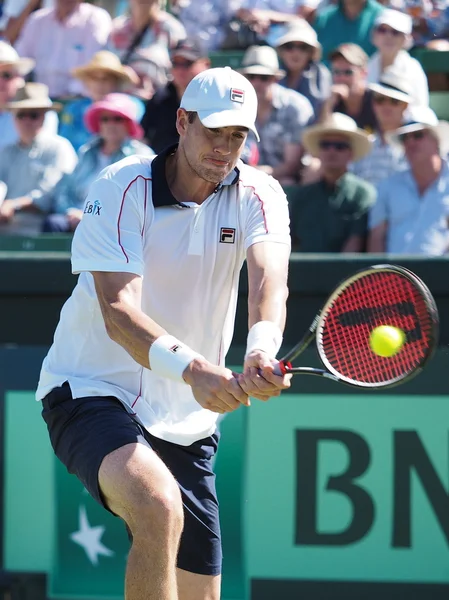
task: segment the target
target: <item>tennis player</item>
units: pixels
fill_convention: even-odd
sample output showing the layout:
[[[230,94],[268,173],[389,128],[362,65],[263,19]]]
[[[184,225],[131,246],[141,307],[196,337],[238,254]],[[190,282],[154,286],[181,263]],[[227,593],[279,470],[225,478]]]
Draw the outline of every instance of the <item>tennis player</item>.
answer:
[[[72,270],[80,275],[76,287],[63,308],[53,344],[43,364],[37,393],[56,455],[101,505],[125,521],[132,540],[126,572],[126,600],[216,600],[220,599],[221,548],[218,507],[211,461],[218,444],[217,416],[249,405],[249,395],[265,401],[290,386],[289,376],[276,376],[273,371],[284,325],[290,243],[287,200],[275,179],[239,161],[249,129],[257,136],[255,125],[257,106],[255,90],[245,77],[226,67],[204,71],[192,80],[183,96],[176,120],[180,143],[153,158],[130,156],[103,171],[90,189],[82,219],[73,239]],[[249,277],[249,331],[243,374],[237,376],[223,365],[232,338],[240,270],[246,257]]]

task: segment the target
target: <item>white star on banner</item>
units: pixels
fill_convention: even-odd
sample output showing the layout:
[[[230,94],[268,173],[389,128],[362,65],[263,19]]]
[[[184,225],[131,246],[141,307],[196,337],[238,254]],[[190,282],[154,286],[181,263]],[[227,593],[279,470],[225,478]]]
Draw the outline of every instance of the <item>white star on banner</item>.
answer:
[[[71,540],[81,546],[85,551],[90,561],[94,565],[98,565],[98,555],[113,556],[114,552],[102,544],[100,540],[105,530],[104,526],[91,527],[88,522],[86,509],[85,506],[80,506],[79,511],[79,530],[71,534],[70,535]]]

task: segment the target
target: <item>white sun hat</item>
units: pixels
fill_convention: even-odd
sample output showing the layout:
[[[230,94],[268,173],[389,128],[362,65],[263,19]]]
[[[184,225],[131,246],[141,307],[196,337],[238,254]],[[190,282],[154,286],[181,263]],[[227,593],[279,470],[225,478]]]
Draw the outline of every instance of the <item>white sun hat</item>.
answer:
[[[265,46],[250,46],[243,55],[241,67],[238,72],[245,75],[266,75],[276,77],[280,79],[286,75],[286,72],[279,67],[279,61],[277,53],[273,47],[264,45]]]
[[[205,127],[214,128],[233,126],[246,127],[254,133],[259,142],[259,137],[255,123],[257,115],[257,96],[254,88],[247,78],[229,67],[207,69],[194,77],[188,85],[181,99],[180,107],[187,111],[196,112],[201,122]]]
[[[0,66],[6,65],[10,65],[14,67],[20,76],[26,76],[34,69],[35,63],[34,59],[20,57],[16,50],[9,44],[7,42],[0,40]]]
[[[428,130],[432,132],[438,140],[441,155],[445,155],[449,148],[449,122],[438,119],[435,113],[430,107],[426,106],[412,105],[406,111],[404,117],[404,124],[388,137],[392,143],[401,145],[400,136],[406,133],[423,130]]]
[[[402,73],[395,69],[387,69],[380,77],[378,82],[369,84],[368,86],[373,92],[399,100],[408,104],[412,103],[412,86],[409,78],[404,76]]]
[[[411,35],[412,31],[413,23],[411,16],[403,12],[397,10],[391,9],[384,9],[375,20],[375,27],[378,27],[380,25],[386,25],[397,31],[401,32],[405,35]]]
[[[278,50],[281,49],[284,44],[291,42],[301,42],[310,46],[314,49],[313,56],[313,60],[318,62],[320,60],[322,52],[322,47],[318,40],[317,34],[313,28],[306,20],[297,20],[288,24],[285,33],[277,40],[275,45]]]

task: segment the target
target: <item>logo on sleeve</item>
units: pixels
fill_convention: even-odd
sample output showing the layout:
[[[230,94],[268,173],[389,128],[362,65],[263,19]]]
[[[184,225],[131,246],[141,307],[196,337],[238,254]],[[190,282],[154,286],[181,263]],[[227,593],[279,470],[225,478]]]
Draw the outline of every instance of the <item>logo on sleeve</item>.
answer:
[[[233,88],[232,87],[230,91],[230,95],[231,101],[232,101],[240,103],[244,103],[244,91],[239,89]]]
[[[100,215],[100,212],[102,208],[102,206],[99,200],[95,200],[93,203],[89,202],[86,203],[84,210],[84,214]]]
[[[219,238],[220,243],[234,244],[235,242],[235,231],[237,231],[233,228],[223,228],[223,226],[220,230],[220,240]]]

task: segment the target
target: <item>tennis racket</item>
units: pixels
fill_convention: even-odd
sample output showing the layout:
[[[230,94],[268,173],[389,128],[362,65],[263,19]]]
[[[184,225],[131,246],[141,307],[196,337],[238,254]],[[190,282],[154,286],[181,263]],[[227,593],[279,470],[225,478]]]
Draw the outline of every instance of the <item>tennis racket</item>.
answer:
[[[315,375],[357,387],[370,388],[385,388],[404,382],[420,372],[431,357],[437,344],[438,332],[438,311],[434,300],[428,288],[414,273],[400,266],[383,264],[370,267],[355,274],[338,285],[313,321],[309,329],[298,343],[280,361],[275,370],[279,374],[289,373]],[[405,342],[398,353],[388,358],[379,356],[371,350],[369,342],[370,334],[374,328],[382,325],[388,325],[400,328],[405,334]],[[308,367],[294,367],[291,362],[302,354],[314,339],[324,369]]]

